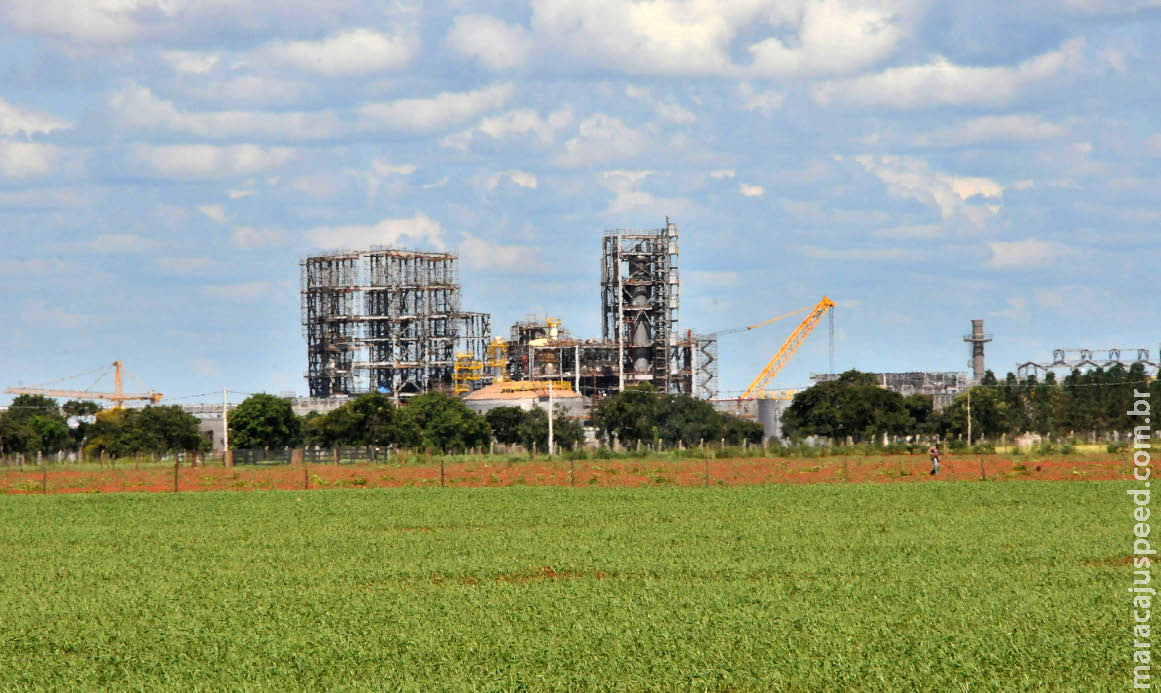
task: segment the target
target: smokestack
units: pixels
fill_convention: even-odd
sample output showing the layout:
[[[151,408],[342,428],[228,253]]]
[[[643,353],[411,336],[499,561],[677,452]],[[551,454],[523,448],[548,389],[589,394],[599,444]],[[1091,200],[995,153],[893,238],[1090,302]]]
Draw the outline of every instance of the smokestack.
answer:
[[[982,380],[986,370],[984,350],[984,344],[993,340],[992,336],[984,333],[983,319],[973,319],[972,324],[972,331],[970,335],[965,335],[964,341],[971,344],[971,362],[973,373],[973,385],[978,385]]]

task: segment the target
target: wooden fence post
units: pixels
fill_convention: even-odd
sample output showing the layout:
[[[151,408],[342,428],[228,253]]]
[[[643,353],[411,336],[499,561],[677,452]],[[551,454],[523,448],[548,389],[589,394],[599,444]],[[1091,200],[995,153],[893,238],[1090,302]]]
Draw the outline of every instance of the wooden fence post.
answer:
[[[707,454],[704,459],[704,484],[708,489],[709,483],[709,455]]]
[[[173,483],[173,489],[176,494],[179,490],[179,473],[180,457],[175,456],[174,468]]]
[[[42,494],[47,494],[47,465],[42,466]]]
[[[445,487],[445,458],[441,456],[440,461],[440,483],[441,487]],[[430,451],[428,454],[430,455]]]
[[[309,487],[309,468],[304,461],[302,465],[303,471],[303,489],[308,491]]]
[[[570,458],[570,480],[571,486],[575,488],[576,484],[575,471],[575,458]]]
[[[984,460],[983,456],[979,456],[979,461],[981,481],[986,481],[986,469]]]

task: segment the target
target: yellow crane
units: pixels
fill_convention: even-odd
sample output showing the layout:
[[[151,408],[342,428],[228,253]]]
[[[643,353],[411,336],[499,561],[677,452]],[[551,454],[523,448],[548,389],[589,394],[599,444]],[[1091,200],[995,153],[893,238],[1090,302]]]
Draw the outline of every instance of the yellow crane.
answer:
[[[824,296],[820,302],[814,306],[810,313],[796,329],[790,335],[775,355],[739,398],[739,401],[756,398],[758,394],[765,391],[766,386],[782,369],[829,310],[835,306],[834,302]],[[783,315],[747,328],[751,329],[787,316]],[[785,393],[772,395],[776,398],[786,399]],[[792,311],[789,315],[800,311]]]
[[[125,393],[123,389],[122,364],[119,360],[112,363],[115,371],[114,392],[100,392],[88,390],[74,390],[39,388],[13,387],[6,388],[5,392],[11,394],[25,394],[76,399],[101,399],[113,401],[116,408],[120,408],[125,401],[141,400],[150,402],[156,405],[162,400],[162,393],[151,391],[144,393]]]

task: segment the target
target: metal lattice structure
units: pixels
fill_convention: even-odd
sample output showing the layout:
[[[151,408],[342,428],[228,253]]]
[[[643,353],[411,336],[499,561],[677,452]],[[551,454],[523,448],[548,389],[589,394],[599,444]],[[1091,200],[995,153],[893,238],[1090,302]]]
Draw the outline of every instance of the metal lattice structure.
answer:
[[[678,264],[679,250],[677,226],[667,219],[665,226],[657,231],[606,231],[603,240],[601,291],[602,313],[602,341],[617,345],[619,386],[649,381],[660,391],[678,394],[692,394],[692,354],[678,349],[679,277]]]
[[[1041,376],[1058,369],[1064,371],[1082,370],[1101,368],[1106,369],[1118,364],[1130,369],[1135,364],[1141,364],[1147,372],[1156,375],[1161,374],[1161,345],[1157,351],[1158,359],[1153,359],[1149,348],[1066,349],[1064,348],[1054,349],[1051,362],[1026,362],[1017,365],[1017,376],[1023,381],[1030,375]]]
[[[404,396],[433,390],[452,391],[457,354],[465,354],[482,361],[491,336],[490,315],[461,310],[461,288],[457,280],[457,257],[450,253],[376,248],[363,251],[342,251],[301,260],[301,313],[308,358],[307,379],[311,397],[328,397],[378,391]]]

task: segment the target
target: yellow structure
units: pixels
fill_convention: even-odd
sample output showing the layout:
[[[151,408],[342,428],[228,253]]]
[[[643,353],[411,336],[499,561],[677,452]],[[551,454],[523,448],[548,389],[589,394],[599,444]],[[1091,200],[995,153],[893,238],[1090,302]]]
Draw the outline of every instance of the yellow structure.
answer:
[[[764,392],[767,385],[782,369],[798,350],[804,341],[816,327],[828,310],[835,306],[834,302],[824,296],[811,312],[786,340],[775,355],[741,396],[739,400],[755,399],[760,392]]]
[[[474,384],[482,378],[484,365],[481,361],[475,360],[471,352],[461,352],[456,355],[453,371],[453,390],[456,395],[470,392],[475,388]]]
[[[489,371],[493,378],[493,382],[499,383],[504,381],[507,368],[507,351],[508,345],[507,341],[500,337],[496,337],[486,346],[486,356],[485,367]]]
[[[161,400],[163,394],[152,391],[136,394],[123,392],[122,365],[121,361],[114,361],[112,365],[115,369],[114,392],[110,393],[85,390],[76,390],[12,387],[5,389],[5,393],[16,394],[35,394],[53,397],[62,397],[74,399],[103,399],[113,401],[116,408],[121,408],[124,401],[139,400],[148,401],[156,406]]]

